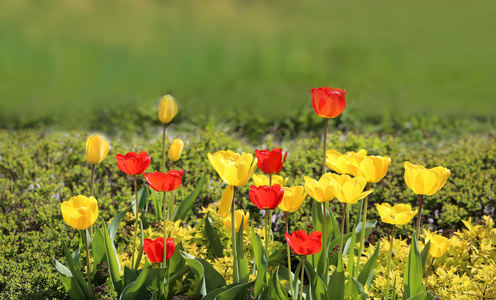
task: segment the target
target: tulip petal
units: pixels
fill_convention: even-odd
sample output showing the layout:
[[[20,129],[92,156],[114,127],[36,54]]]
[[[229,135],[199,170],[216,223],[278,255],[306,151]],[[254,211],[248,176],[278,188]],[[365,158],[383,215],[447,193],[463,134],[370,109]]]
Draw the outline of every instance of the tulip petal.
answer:
[[[219,207],[218,213],[220,214],[222,218],[226,218],[230,210],[232,203],[234,195],[234,186],[228,186],[225,191],[224,191],[220,202]]]

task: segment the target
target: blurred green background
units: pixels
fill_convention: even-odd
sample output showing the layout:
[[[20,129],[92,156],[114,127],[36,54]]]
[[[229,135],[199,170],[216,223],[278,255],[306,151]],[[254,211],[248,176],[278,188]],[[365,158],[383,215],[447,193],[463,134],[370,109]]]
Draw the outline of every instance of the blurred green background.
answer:
[[[496,24],[496,2],[492,1],[351,1],[181,1],[177,3],[147,0],[143,1],[36,1],[2,1],[0,13],[0,125],[5,128],[28,127],[40,123],[57,124],[65,128],[95,128],[94,124],[105,119],[105,111],[144,111],[155,108],[161,96],[171,92],[180,104],[179,121],[218,122],[228,115],[236,115],[248,122],[262,119],[277,122],[303,111],[311,111],[310,88],[322,86],[340,87],[347,90],[348,109],[343,113],[362,118],[380,119],[395,116],[441,115],[495,120],[496,39],[491,36]]]

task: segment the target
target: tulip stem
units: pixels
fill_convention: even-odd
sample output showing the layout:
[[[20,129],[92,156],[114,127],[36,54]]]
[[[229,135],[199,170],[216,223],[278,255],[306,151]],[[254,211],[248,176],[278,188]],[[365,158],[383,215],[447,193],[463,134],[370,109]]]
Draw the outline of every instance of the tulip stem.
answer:
[[[91,287],[91,283],[90,279],[91,275],[90,261],[89,256],[89,245],[87,236],[88,232],[87,232],[88,230],[87,229],[83,231],[84,233],[84,237],[86,252],[87,270],[87,283],[91,296],[93,293]]]
[[[90,188],[91,186],[91,196],[95,197],[94,196],[94,180],[96,165],[94,164],[92,164],[92,168],[91,181]]]
[[[325,118],[325,123],[323,141],[323,161],[322,170],[322,174],[323,176],[326,172],[326,152],[327,146],[326,148],[327,138],[328,120],[328,118]]]
[[[342,213],[341,228],[340,245],[339,251],[342,253],[343,251],[344,231],[344,226],[346,217],[346,213],[347,203],[344,203],[343,211]]]
[[[419,206],[417,218],[416,231],[416,241],[418,241],[420,232],[421,215],[423,200],[424,195],[422,194],[420,195]]]
[[[267,208],[265,211],[265,250],[267,266],[267,280],[270,280],[269,271],[269,266],[268,262],[269,260],[269,251],[268,253],[269,245],[269,234],[268,223],[269,211]]]
[[[172,201],[171,204],[169,211],[169,220],[172,220],[173,222],[174,216],[174,209],[175,197],[174,190],[172,190],[171,193],[172,198],[171,201]],[[172,170],[174,170],[174,161],[172,164]]]
[[[323,232],[324,236],[323,240],[324,244],[324,249],[325,261],[324,263],[325,269],[328,273],[328,258],[327,260],[328,254],[328,247],[327,234],[326,207],[326,202],[328,201],[324,201],[323,203],[322,201],[323,211],[323,227],[324,225]]]
[[[132,259],[131,264],[132,262],[131,268],[134,272],[135,270],[135,264],[138,265],[135,261],[135,256],[137,241],[138,221],[138,210],[139,202],[137,188],[137,177],[138,176],[134,175],[134,179],[135,197],[135,218],[134,239],[132,253]]]
[[[302,263],[301,273],[300,282],[300,292],[299,299],[302,300],[303,284],[304,274],[305,264],[305,260],[306,256],[305,255],[301,255],[303,256]],[[327,119],[326,120],[327,122]]]
[[[166,154],[166,149],[165,145],[166,141],[167,128],[167,124],[165,123],[164,122],[163,133],[163,171],[165,174],[166,170]]]
[[[272,223],[273,210],[270,210],[269,217],[269,237],[272,231],[271,229]],[[272,186],[272,174],[269,174],[269,186]]]
[[[166,265],[166,259],[165,261],[166,255],[166,240],[167,236],[166,225],[167,216],[166,211],[167,204],[166,206],[166,191],[163,191],[163,234],[164,242],[163,257],[163,261],[161,266],[164,268]]]
[[[290,254],[291,254],[290,249],[289,242],[287,242],[287,249],[288,267],[288,276],[290,284],[290,290],[291,294],[293,297],[294,298],[292,282],[293,282],[291,275],[292,273],[291,263],[291,259]],[[286,233],[290,234],[289,233],[289,222],[288,218],[289,212],[285,212],[286,229]]]
[[[396,225],[393,225],[390,242],[390,251],[388,263],[387,276],[386,296],[386,300],[390,299],[389,298],[389,293],[390,275],[391,263],[393,250],[394,234],[395,229]],[[392,288],[395,289],[395,287]]]
[[[367,215],[368,197],[368,196],[363,199],[363,204],[362,211],[363,209],[362,226],[361,235],[359,252],[358,253],[357,267],[355,269],[355,278],[358,273],[360,265],[360,259],[362,255],[362,252],[364,248],[365,238],[365,228]],[[370,183],[367,183],[366,190],[367,192],[370,188]]]
[[[231,206],[231,221],[232,241],[233,259],[233,283],[237,283],[240,281],[239,274],[239,268],[238,264],[236,247],[236,243],[235,214],[235,189],[233,186],[233,198]]]

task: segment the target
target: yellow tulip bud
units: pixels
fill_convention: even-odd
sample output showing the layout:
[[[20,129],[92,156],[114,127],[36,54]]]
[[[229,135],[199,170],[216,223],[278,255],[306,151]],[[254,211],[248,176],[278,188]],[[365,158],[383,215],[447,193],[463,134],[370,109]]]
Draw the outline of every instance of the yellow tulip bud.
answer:
[[[61,206],[63,218],[68,225],[76,229],[83,230],[87,229],[95,223],[98,216],[98,209],[97,200],[93,197],[88,198],[88,197],[81,195],[76,197],[72,197],[69,201],[64,201]]]
[[[93,164],[97,164],[104,160],[107,155],[109,151],[109,144],[107,140],[101,135],[96,134],[91,136],[87,139],[86,146],[86,159],[89,163]]]
[[[174,139],[170,146],[168,153],[168,158],[173,161],[175,162],[179,160],[183,149],[184,145],[183,141],[180,139]]]
[[[335,194],[333,193],[332,186],[331,182],[340,176],[332,173],[325,173],[318,181],[305,175],[305,188],[309,195],[314,199],[319,202],[331,201],[335,198]]]
[[[222,216],[220,217],[225,218],[227,217],[231,207],[234,195],[234,186],[228,186],[224,192],[223,193],[219,206],[218,213]]]
[[[387,203],[384,203],[380,205],[376,203],[376,207],[379,213],[382,222],[395,225],[405,225],[417,214],[417,210],[412,211],[411,206],[406,204],[398,204],[391,207],[391,205]]]
[[[175,116],[176,116],[178,109],[177,104],[174,98],[170,95],[165,95],[161,100],[159,106],[159,114],[158,112],[159,120],[163,123],[170,123]]]
[[[404,163],[405,171],[404,178],[407,185],[414,193],[422,195],[432,195],[445,185],[446,181],[450,174],[450,170],[444,167],[439,166],[431,169],[426,169],[425,167],[418,165],[414,165],[407,161]]]
[[[257,165],[257,158],[253,159],[253,155],[242,153],[241,155],[230,150],[223,150],[212,154],[208,153],[208,159],[223,181],[229,185],[240,187],[246,185],[254,170]]]
[[[355,177],[353,178],[348,175],[337,175],[331,183],[331,191],[340,202],[344,203],[353,204],[369,195],[373,190],[363,191],[367,183],[366,179],[362,177]]]
[[[247,212],[246,215],[242,209],[239,209],[235,211],[235,229],[236,233],[238,233],[241,225],[242,220],[243,222],[243,231],[247,229],[248,225],[248,221],[251,213]],[[224,224],[229,231],[230,232],[232,232],[232,227],[231,216],[230,214],[227,218],[223,219]]]
[[[430,241],[429,255],[430,254],[436,258],[442,257],[445,253],[450,245],[450,240],[440,235],[434,234],[426,234],[426,243]]]
[[[278,205],[279,208],[284,211],[289,212],[294,212],[299,209],[305,199],[307,195],[307,194],[304,190],[303,186],[293,186],[291,187],[284,187],[284,193],[282,202]]]
[[[252,178],[256,186],[258,187],[262,185],[266,185],[269,186],[270,181],[269,177],[263,174],[259,175],[254,174],[253,173]],[[288,178],[283,178],[282,176],[278,175],[272,175],[272,185],[277,184],[278,184],[282,187],[288,180]]]

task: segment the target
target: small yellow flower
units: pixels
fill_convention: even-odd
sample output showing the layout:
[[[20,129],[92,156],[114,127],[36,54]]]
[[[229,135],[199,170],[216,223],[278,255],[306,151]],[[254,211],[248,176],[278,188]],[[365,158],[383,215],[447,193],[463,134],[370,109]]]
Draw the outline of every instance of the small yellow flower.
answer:
[[[318,181],[310,177],[305,176],[305,188],[309,195],[314,199],[319,202],[332,201],[335,197],[335,193],[334,195],[331,182],[339,178],[339,175],[331,173],[325,173]]]
[[[348,175],[337,175],[331,183],[331,188],[332,192],[338,200],[343,203],[353,204],[369,195],[374,190],[363,191],[367,183],[366,179],[362,177],[356,177],[352,178]]]
[[[98,209],[97,200],[93,197],[88,198],[88,197],[81,195],[76,197],[72,197],[69,201],[64,201],[61,206],[61,210],[63,218],[68,225],[76,229],[83,230],[87,229],[95,223],[98,216]]]
[[[436,258],[442,257],[444,255],[451,243],[450,240],[445,237],[441,235],[433,234],[427,234],[425,243],[430,242],[429,254]]]
[[[256,186],[258,187],[262,185],[269,185],[270,181],[269,177],[263,174],[259,175],[254,174],[253,173],[252,178]],[[288,180],[288,178],[283,178],[282,176],[278,175],[272,175],[272,185],[277,184],[278,184],[282,187]]]
[[[91,136],[87,139],[86,146],[86,159],[89,163],[93,164],[97,164],[104,160],[107,155],[109,151],[109,144],[107,140],[101,135],[96,134]]]
[[[208,159],[223,181],[229,185],[240,187],[246,185],[254,170],[257,164],[257,158],[253,159],[253,155],[242,153],[241,155],[230,150],[223,150],[212,154],[208,153]]]
[[[238,233],[241,225],[241,221],[243,220],[243,231],[245,231],[248,226],[248,221],[251,213],[247,212],[246,215],[242,209],[239,209],[235,211],[235,229],[236,233]],[[230,232],[232,232],[232,227],[231,216],[230,214],[226,217],[228,218],[223,219],[224,224],[229,231]]]
[[[404,163],[405,171],[404,178],[407,185],[414,193],[424,195],[432,195],[445,185],[446,181],[450,174],[450,170],[444,167],[440,166],[431,169],[427,169],[420,165],[414,165],[407,161]]]
[[[279,208],[284,211],[289,212],[294,212],[299,209],[305,199],[307,195],[307,194],[304,190],[303,186],[293,186],[291,187],[284,187],[284,193],[282,202],[278,205]]]
[[[168,151],[168,159],[175,162],[179,160],[183,149],[184,145],[183,141],[180,139],[174,139],[172,142]]]
[[[391,224],[396,225],[404,225],[408,223],[416,214],[418,210],[412,211],[411,206],[406,204],[398,204],[391,207],[391,205],[387,203],[384,203],[380,205],[376,203],[376,207],[379,213],[382,222]]]
[[[231,207],[234,195],[234,186],[228,186],[224,192],[223,193],[219,206],[218,213],[222,216],[220,217],[225,218],[227,217]]]
[[[161,100],[159,106],[159,111],[158,115],[159,119],[162,123],[170,123],[175,116],[176,116],[178,109],[177,104],[174,98],[170,95],[165,95]]]

